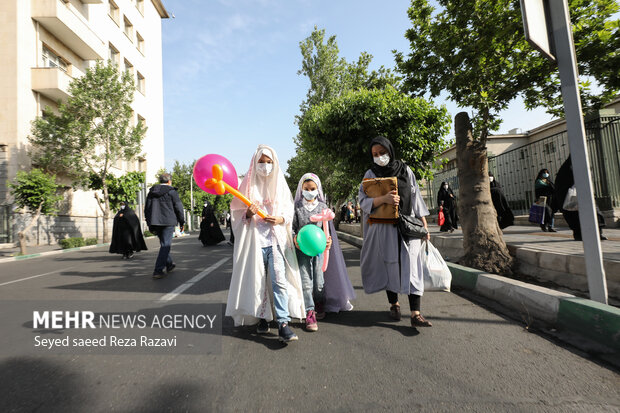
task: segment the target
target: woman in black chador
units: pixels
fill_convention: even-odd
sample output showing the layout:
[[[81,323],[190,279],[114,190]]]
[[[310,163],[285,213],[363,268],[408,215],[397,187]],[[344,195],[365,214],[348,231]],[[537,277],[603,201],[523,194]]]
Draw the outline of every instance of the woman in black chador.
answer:
[[[121,202],[120,211],[114,216],[112,238],[109,250],[110,253],[123,254],[123,259],[128,259],[133,257],[134,253],[143,250],[147,250],[145,242],[140,226],[139,219],[131,207],[125,202]]]
[[[215,216],[213,207],[207,202],[205,202],[202,214],[202,220],[200,226],[201,231],[198,239],[202,242],[203,246],[214,245],[218,244],[220,242],[226,240],[222,232]]]
[[[443,207],[443,211],[445,219],[444,225],[441,226],[440,231],[445,232],[449,231],[452,232],[457,228],[457,221],[458,219],[456,209],[456,200],[454,194],[452,190],[449,186],[448,182],[442,182],[442,183],[437,196],[437,202],[440,207]]]
[[[490,188],[491,196],[493,204],[496,210],[497,214],[498,223],[501,229],[503,229],[514,224],[514,215],[509,206],[507,200],[504,195],[501,185],[495,180],[493,174],[489,171]]]

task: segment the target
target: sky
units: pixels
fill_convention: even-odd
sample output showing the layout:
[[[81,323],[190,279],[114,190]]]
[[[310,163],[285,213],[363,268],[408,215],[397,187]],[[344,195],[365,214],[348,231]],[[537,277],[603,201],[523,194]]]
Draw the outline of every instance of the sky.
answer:
[[[175,17],[162,21],[164,104],[165,168],[170,169],[176,160],[182,163],[189,163],[206,154],[216,153],[229,158],[240,176],[247,171],[252,155],[259,143],[274,147],[284,170],[288,161],[295,153],[294,139],[298,130],[294,122],[309,87],[307,78],[297,73],[301,66],[300,42],[310,35],[315,26],[326,31],[326,37],[335,34],[341,56],[350,62],[355,61],[363,50],[373,55],[370,70],[383,66],[390,68],[395,66],[392,50],[407,52],[409,45],[403,34],[411,26],[407,16],[410,0],[163,0],[165,7]],[[552,120],[543,110],[526,111],[521,100],[517,100],[501,115],[504,122],[497,133],[507,133],[510,129],[519,128],[525,132]],[[445,106],[452,117],[464,109],[440,95],[433,103]]]

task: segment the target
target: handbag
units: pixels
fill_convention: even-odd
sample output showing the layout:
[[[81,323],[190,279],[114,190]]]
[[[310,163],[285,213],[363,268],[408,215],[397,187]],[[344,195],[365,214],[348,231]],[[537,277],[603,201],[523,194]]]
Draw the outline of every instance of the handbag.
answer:
[[[546,207],[545,208],[546,202],[546,197],[540,197],[540,199],[533,203],[529,211],[529,216],[528,221],[534,223],[542,225],[544,223]]]
[[[406,215],[402,214],[399,214],[397,226],[399,232],[403,239],[407,242],[413,239],[422,239],[426,237],[429,231],[424,227],[422,220],[414,216],[410,215]]]
[[[442,205],[440,208],[438,214],[438,224],[439,226],[443,226],[445,223],[445,216]]]
[[[578,211],[578,207],[577,194],[576,188],[574,185],[568,189],[563,205],[562,209],[566,211]]]

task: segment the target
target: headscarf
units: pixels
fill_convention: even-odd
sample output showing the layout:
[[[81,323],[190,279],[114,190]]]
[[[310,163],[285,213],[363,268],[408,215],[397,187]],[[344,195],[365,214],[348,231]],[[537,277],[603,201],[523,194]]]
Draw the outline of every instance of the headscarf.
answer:
[[[280,196],[277,190],[279,185],[286,185],[284,175],[280,168],[278,158],[274,150],[266,145],[259,145],[252,158],[250,166],[246,175],[239,187],[239,191],[252,201],[257,203],[266,205],[270,203],[277,204],[287,201],[283,195],[288,195],[289,200],[291,201],[290,191],[280,191]],[[273,167],[271,173],[267,176],[262,176],[258,174],[257,167],[259,161],[263,154],[267,156],[273,161]],[[245,209],[248,207],[236,198],[231,201],[231,209]],[[278,200],[278,196],[282,198]]]
[[[536,180],[541,179],[543,179],[542,175],[545,171],[549,171],[548,170],[547,168],[544,168],[540,170],[536,178]],[[551,182],[551,180],[550,176],[546,178],[544,178]]]
[[[390,162],[385,166],[380,166],[373,162],[371,169],[377,177],[397,177],[398,183],[398,194],[400,197],[400,209],[402,214],[409,215],[412,207],[411,200],[411,183],[409,177],[409,167],[402,161],[396,159],[395,152],[392,143],[386,138],[382,136],[377,136],[371,141],[369,149],[370,155],[372,159],[372,147],[377,144],[378,144],[386,148],[390,156]]]
[[[317,175],[313,173],[305,173],[300,179],[297,188],[294,201],[296,203],[302,199],[303,183],[309,180],[313,181],[317,185],[318,193],[317,200],[321,202],[325,202],[324,194],[323,193],[321,181]]]

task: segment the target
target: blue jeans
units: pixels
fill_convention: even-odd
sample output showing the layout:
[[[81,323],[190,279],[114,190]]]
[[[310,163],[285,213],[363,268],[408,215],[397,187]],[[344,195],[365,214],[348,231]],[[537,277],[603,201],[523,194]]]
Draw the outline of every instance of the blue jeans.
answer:
[[[278,263],[275,262],[274,257],[274,250],[272,246],[262,248],[263,260],[266,272],[270,275],[272,285],[274,300],[274,304],[277,322],[280,324],[290,321],[288,306],[288,297],[286,285],[284,258],[280,250],[276,248],[276,254],[278,254]]]
[[[304,300],[306,311],[315,310],[315,301],[321,311],[325,300],[324,285],[324,275],[322,271],[323,258],[323,254],[313,257],[311,257],[298,250],[296,250],[302,284]]]
[[[164,268],[171,266],[173,262],[170,252],[171,248],[172,240],[174,233],[174,226],[159,226],[153,228],[157,230],[157,235],[160,241],[160,249],[156,261],[155,267],[155,271],[160,272],[164,270]]]

